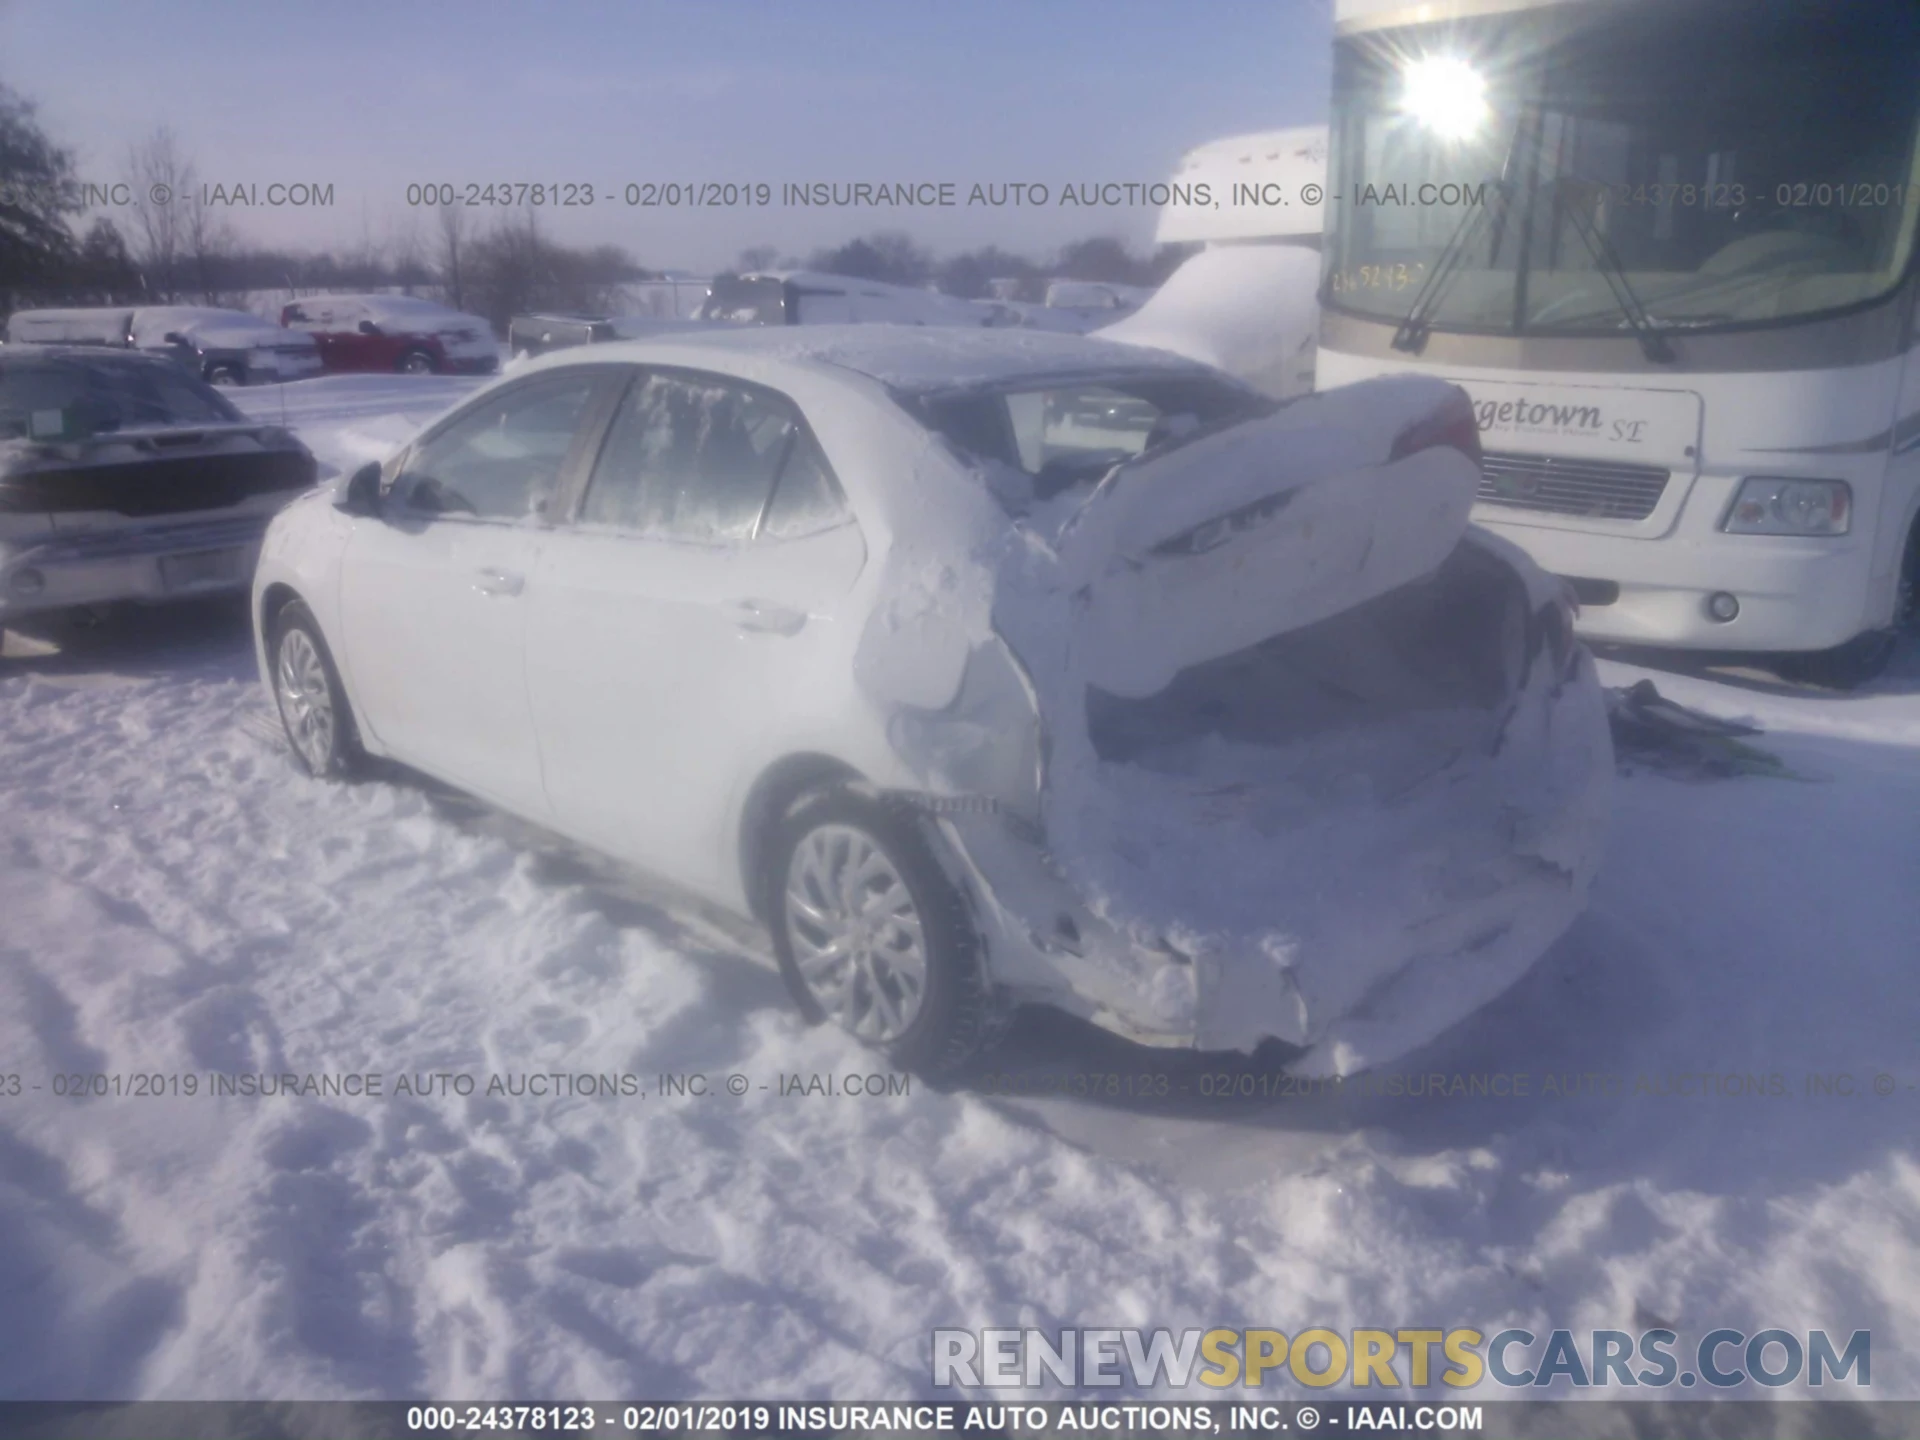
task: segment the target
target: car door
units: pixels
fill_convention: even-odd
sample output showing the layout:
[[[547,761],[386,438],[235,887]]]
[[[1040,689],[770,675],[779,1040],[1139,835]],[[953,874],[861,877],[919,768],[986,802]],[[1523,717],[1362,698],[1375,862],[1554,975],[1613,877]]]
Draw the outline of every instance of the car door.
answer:
[[[528,677],[550,800],[560,829],[730,905],[741,901],[730,817],[751,778],[779,755],[830,743],[833,705],[850,676],[854,637],[842,614],[866,553],[824,455],[794,403],[770,389],[703,372],[655,369],[638,375],[619,405],[570,522],[555,528],[536,570],[528,643]]]
[[[377,517],[359,519],[344,554],[339,584],[344,650],[362,720],[378,743],[398,758],[524,814],[541,816],[546,808],[523,668],[528,585],[538,563],[552,497],[586,445],[598,395],[614,376],[604,369],[578,367],[535,376],[488,393],[432,429],[407,451]]]

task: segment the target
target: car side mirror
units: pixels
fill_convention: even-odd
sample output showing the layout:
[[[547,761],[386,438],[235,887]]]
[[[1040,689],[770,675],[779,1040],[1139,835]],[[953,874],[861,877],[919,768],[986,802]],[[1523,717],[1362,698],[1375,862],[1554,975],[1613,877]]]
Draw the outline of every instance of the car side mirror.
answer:
[[[369,320],[361,320],[357,327],[358,333],[365,335],[378,335],[382,332],[375,323]]]
[[[351,475],[337,506],[343,513],[358,517],[375,517],[381,513],[381,490],[382,468],[379,462],[369,462]]]

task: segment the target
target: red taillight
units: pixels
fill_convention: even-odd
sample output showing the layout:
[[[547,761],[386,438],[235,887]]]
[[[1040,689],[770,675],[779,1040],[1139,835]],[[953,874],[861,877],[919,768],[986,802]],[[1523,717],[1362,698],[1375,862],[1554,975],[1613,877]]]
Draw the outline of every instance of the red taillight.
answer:
[[[1444,407],[1410,426],[1397,437],[1389,458],[1389,463],[1403,459],[1430,448],[1441,447],[1455,448],[1479,467],[1484,459],[1477,420],[1470,401],[1463,392],[1457,392]]]

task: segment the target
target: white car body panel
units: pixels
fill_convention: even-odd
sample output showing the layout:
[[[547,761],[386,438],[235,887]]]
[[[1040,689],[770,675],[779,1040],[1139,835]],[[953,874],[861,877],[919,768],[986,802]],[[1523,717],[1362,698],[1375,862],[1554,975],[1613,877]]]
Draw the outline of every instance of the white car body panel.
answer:
[[[759,547],[703,546],[588,530],[551,535],[529,590],[527,663],[547,786],[557,824],[621,858],[661,872],[715,900],[746,908],[724,798],[739,790],[737,775],[762,771],[816,727],[826,745],[844,744],[842,718],[852,703],[848,601],[866,561],[860,529],[845,523],[821,534]],[[766,751],[764,716],[785,704],[778,750]],[[631,797],[645,795],[645,824],[637,824]]]
[[[358,716],[384,752],[524,814],[540,817],[547,813],[523,665],[527,616],[511,586],[531,573],[545,537],[532,525],[497,524],[457,517],[422,526],[366,525],[353,527],[337,576],[341,647],[354,680]],[[507,590],[489,589],[490,577],[503,577]]]

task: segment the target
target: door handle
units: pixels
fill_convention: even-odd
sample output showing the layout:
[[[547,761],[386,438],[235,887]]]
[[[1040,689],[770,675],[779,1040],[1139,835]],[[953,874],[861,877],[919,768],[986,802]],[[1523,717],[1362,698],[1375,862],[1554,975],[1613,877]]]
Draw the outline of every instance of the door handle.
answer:
[[[497,569],[483,568],[478,573],[474,586],[475,590],[485,595],[510,597],[519,595],[524,588],[524,577],[518,574]]]
[[[809,617],[805,612],[767,600],[751,598],[727,602],[722,608],[729,618],[743,631],[791,636],[798,633],[805,625]]]

